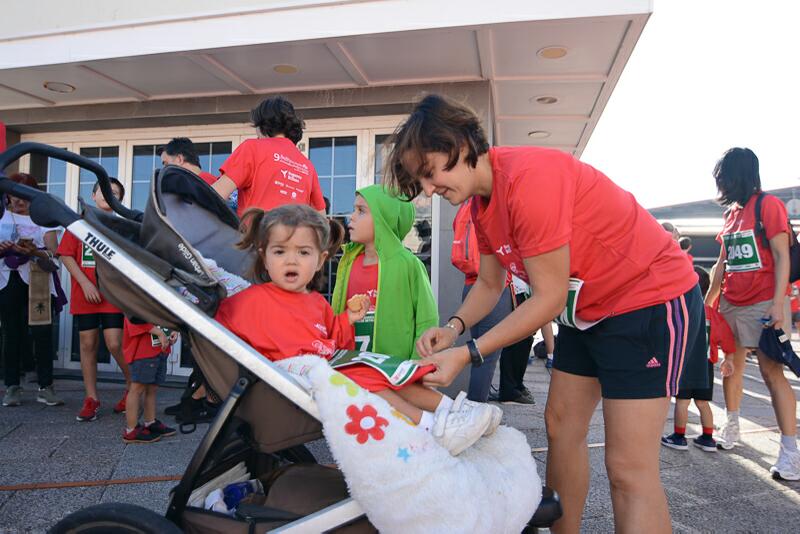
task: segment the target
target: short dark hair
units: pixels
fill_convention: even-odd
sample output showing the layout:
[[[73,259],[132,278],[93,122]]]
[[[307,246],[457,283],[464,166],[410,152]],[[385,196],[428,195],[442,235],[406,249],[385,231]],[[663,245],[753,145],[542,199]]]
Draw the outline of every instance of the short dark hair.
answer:
[[[112,186],[115,185],[119,188],[120,192],[120,202],[124,198],[125,194],[125,188],[121,181],[114,177],[109,177],[109,182],[110,180]],[[92,190],[92,194],[96,193],[96,192],[100,185],[99,181],[94,184]]]
[[[682,236],[678,241],[679,245],[682,250],[688,250],[692,245],[692,240],[691,238],[687,236]]]
[[[729,206],[735,203],[744,206],[753,194],[761,192],[761,187],[758,158],[753,151],[748,148],[735,147],[726,151],[714,167],[713,174],[719,194],[718,201],[724,206]]]
[[[158,149],[158,154],[165,152],[170,156],[174,156],[181,155],[187,163],[200,167],[201,166],[197,150],[193,142],[188,137],[178,137],[172,139],[170,142]]]
[[[461,149],[466,149],[465,162],[472,167],[476,167],[478,158],[490,150],[487,137],[475,112],[468,107],[439,95],[432,94],[423,98],[414,108],[408,119],[400,125],[386,142],[386,146],[393,146],[387,159],[384,174],[390,187],[410,200],[417,196],[421,190],[419,178],[431,171],[426,168],[426,154],[435,152],[447,154],[448,160],[445,169],[450,170],[459,162]]]
[[[293,105],[289,100],[281,96],[275,96],[264,100],[256,107],[251,110],[251,122],[265,137],[273,137],[282,134],[296,144],[302,139],[305,123],[296,113]]]
[[[708,272],[703,268],[699,266],[694,266],[694,271],[698,276],[700,289],[703,296],[707,293],[710,285],[710,276]]]

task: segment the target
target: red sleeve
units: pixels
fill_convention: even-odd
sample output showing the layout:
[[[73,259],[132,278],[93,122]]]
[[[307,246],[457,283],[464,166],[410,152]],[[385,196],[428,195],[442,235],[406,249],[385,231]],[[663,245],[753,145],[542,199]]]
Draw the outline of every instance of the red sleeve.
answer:
[[[78,250],[79,243],[77,239],[74,235],[67,231],[64,234],[56,252],[60,256],[71,257],[75,257]]]
[[[568,243],[571,240],[576,178],[564,164],[556,164],[547,169],[538,170],[530,169],[523,171],[523,175],[517,178],[510,188],[508,196],[511,230],[522,258],[528,258],[552,251]]]
[[[247,188],[251,186],[255,169],[255,147],[252,140],[246,140],[236,148],[236,149],[220,168],[220,173],[226,175],[236,184],[238,188]]]
[[[153,325],[149,323],[140,324],[136,324],[130,321],[126,317],[124,324],[125,329],[127,330],[130,336],[138,336],[151,333],[149,332],[153,327]]]
[[[355,346],[355,334],[354,327],[349,322],[346,311],[338,315],[334,315],[333,310],[329,307],[328,318],[329,323],[327,326],[329,334],[329,338],[335,341],[337,348],[350,350],[354,350]]]
[[[316,171],[315,171],[312,166],[310,175],[311,187],[311,194],[310,203],[313,208],[319,211],[325,211],[325,203],[323,195]]]
[[[787,211],[782,201],[778,198],[772,195],[765,195],[762,201],[761,212],[762,210],[762,219],[766,233],[767,239],[771,239],[781,233],[788,233],[788,216]]]

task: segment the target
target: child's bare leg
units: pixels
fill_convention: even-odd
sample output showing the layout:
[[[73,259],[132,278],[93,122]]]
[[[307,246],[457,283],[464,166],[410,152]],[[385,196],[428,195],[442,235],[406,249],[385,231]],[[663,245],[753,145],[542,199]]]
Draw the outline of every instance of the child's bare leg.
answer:
[[[701,425],[705,429],[713,429],[714,424],[713,419],[713,414],[708,401],[702,400],[694,400],[695,404],[700,412]]]
[[[134,428],[138,423],[140,404],[141,406],[141,398],[145,392],[146,385],[136,382],[132,382],[130,387],[128,396],[126,402],[126,424],[128,428]]]
[[[99,329],[79,331],[80,359],[80,363],[86,396],[97,400],[98,398],[96,386],[97,382],[97,353],[99,345]]]
[[[131,381],[131,377],[129,367],[124,357],[122,350],[122,346],[123,330],[120,328],[103,329],[103,333],[106,345],[110,353],[123,373],[126,381],[126,389],[130,389]]]
[[[156,400],[157,384],[146,384],[143,419],[145,423],[150,423],[154,421],[156,417]]]
[[[390,389],[386,389],[379,391],[373,392],[388,402],[391,406],[410,419],[416,424],[420,423],[423,411],[409,402],[402,397],[397,392]]]
[[[440,392],[417,383],[413,383],[399,390],[394,391],[397,395],[414,406],[426,411],[434,412],[439,405],[443,396]]]
[[[687,399],[676,399],[676,403],[674,413],[674,426],[677,428],[681,428],[685,429],[688,422],[688,408],[691,401]]]

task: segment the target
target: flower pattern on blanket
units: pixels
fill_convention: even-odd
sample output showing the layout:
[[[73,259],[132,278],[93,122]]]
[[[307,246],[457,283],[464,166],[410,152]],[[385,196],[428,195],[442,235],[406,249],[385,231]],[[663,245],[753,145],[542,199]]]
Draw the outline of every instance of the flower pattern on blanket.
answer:
[[[356,441],[360,444],[365,444],[370,437],[375,440],[382,440],[385,434],[382,428],[390,423],[384,418],[379,416],[375,408],[367,403],[362,410],[354,405],[348,406],[346,412],[350,420],[344,427],[346,433],[356,436]]]
[[[535,511],[541,498],[541,481],[525,435],[515,429],[501,425],[493,435],[479,439],[474,445],[455,458],[436,441],[432,435],[417,425],[407,424],[406,418],[383,399],[353,384],[351,380],[332,369],[326,361],[316,356],[300,356],[274,362],[309,387],[317,406],[326,441],[347,482],[351,496],[362,506],[372,524],[383,534],[450,533],[484,532],[517,534],[523,530]]]

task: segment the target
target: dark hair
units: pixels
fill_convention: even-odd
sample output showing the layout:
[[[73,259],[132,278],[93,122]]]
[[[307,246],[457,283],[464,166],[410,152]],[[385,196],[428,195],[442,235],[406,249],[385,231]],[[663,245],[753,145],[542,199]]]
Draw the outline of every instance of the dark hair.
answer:
[[[685,237],[681,237],[678,241],[681,250],[688,250],[692,245],[692,239],[687,236],[683,236]]]
[[[255,279],[265,282],[269,282],[270,278],[264,263],[264,255],[268,245],[271,231],[276,225],[283,225],[292,228],[307,227],[313,230],[317,238],[317,246],[331,257],[337,253],[344,239],[344,227],[335,220],[326,218],[308,205],[294,204],[286,204],[268,211],[257,208],[250,208],[242,216],[240,228],[243,234],[241,241],[236,244],[237,248],[244,249],[254,248],[257,254],[251,271]],[[323,273],[321,268],[315,274],[308,286],[309,289],[322,290]]]
[[[13,181],[17,183],[31,187],[35,189],[41,190],[41,189],[37,181],[32,175],[25,173],[15,173],[8,177]]]
[[[281,133],[296,144],[301,140],[303,133],[304,121],[298,117],[291,102],[282,96],[266,98],[258,106],[251,110],[251,122],[265,137],[273,137]]]
[[[710,284],[710,276],[708,272],[703,268],[699,266],[694,266],[694,272],[698,275],[699,281],[698,281],[702,295],[704,296],[708,291]]]
[[[713,172],[719,194],[718,201],[724,206],[729,206],[735,203],[744,206],[753,194],[761,192],[761,185],[759,171],[759,162],[757,157],[751,149],[735,147],[726,151],[721,159],[716,163]]]
[[[174,156],[181,155],[187,163],[200,167],[201,166],[197,150],[193,142],[188,137],[178,137],[172,139],[169,143],[159,148],[157,152],[159,155],[165,152],[170,156]]]
[[[433,152],[444,153],[449,157],[444,170],[451,170],[459,161],[461,150],[466,149],[465,162],[474,168],[477,164],[478,157],[487,152],[489,147],[486,135],[476,114],[468,107],[439,95],[431,94],[422,99],[415,107],[408,119],[400,125],[386,142],[386,146],[393,146],[386,160],[384,175],[390,188],[403,195],[410,201],[421,192],[419,178],[431,172],[426,167],[426,155]]]
[[[119,200],[121,201],[124,197],[125,193],[125,188],[121,181],[114,177],[109,177],[109,180],[112,186],[115,185],[119,188],[120,192],[120,196]],[[94,185],[92,189],[92,194],[96,193],[100,185],[98,180]]]

